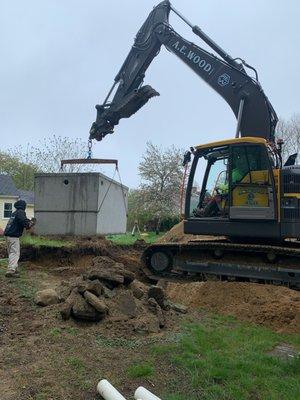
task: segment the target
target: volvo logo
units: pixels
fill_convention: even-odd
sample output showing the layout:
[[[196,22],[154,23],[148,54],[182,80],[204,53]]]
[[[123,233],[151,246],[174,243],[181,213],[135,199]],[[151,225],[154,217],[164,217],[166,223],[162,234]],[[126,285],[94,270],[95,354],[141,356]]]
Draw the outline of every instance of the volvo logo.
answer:
[[[223,73],[223,74],[219,76],[218,80],[218,84],[223,87],[229,84],[230,83],[230,79],[231,79],[229,75],[227,73]]]

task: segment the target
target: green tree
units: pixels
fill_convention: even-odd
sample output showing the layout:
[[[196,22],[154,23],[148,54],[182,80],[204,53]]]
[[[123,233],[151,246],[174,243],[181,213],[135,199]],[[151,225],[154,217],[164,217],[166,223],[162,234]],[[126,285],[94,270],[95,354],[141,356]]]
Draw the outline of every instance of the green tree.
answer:
[[[23,162],[16,156],[9,153],[4,152],[0,152],[0,174],[6,174],[12,177],[15,184],[18,189],[29,190],[33,190],[34,182],[34,174],[39,170],[37,166],[31,163],[27,163]]]

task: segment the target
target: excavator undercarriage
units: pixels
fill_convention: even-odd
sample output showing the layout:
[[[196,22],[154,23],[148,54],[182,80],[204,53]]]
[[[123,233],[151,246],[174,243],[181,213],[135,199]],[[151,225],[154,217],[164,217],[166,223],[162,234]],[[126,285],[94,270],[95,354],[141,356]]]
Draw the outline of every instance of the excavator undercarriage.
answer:
[[[189,276],[201,280],[206,280],[215,277],[221,280],[229,280],[246,281],[279,285],[284,285],[300,291],[300,243],[296,241],[286,241],[282,245],[266,244],[233,243],[228,239],[213,239],[201,241],[191,241],[185,244],[167,243],[150,245],[144,252],[142,258],[146,275],[152,279],[166,278],[171,279],[185,279]]]

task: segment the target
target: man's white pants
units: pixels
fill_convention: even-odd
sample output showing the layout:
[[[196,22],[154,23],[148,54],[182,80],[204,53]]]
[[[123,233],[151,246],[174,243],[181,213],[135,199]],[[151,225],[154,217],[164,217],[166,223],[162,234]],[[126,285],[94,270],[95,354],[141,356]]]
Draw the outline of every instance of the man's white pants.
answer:
[[[10,237],[6,237],[6,241],[8,254],[8,271],[15,272],[18,266],[18,262],[20,257],[20,239],[18,238]]]

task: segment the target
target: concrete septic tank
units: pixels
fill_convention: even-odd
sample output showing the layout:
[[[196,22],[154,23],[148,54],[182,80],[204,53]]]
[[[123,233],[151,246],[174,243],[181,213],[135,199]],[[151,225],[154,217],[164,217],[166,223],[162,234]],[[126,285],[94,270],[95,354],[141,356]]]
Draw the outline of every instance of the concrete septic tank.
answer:
[[[40,235],[92,235],[125,233],[127,220],[127,206],[128,188],[100,173],[61,173],[35,174],[35,215],[37,222],[35,232]]]

